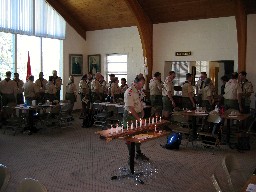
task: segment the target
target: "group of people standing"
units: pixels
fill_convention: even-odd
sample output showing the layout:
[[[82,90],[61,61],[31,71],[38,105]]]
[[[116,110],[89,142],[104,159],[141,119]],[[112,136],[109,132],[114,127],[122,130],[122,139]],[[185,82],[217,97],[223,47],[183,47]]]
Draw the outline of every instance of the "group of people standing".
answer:
[[[87,112],[87,109],[89,109],[92,103],[97,102],[107,101],[114,102],[118,102],[120,98],[122,101],[124,97],[124,93],[128,87],[125,77],[121,79],[121,84],[119,87],[119,79],[114,75],[116,74],[110,74],[109,77],[110,81],[107,83],[105,79],[104,81],[104,77],[101,73],[97,72],[94,76],[90,73],[83,75],[79,83],[79,93],[82,103],[82,112],[85,113]],[[85,114],[80,114],[83,115]]]
[[[204,107],[208,111],[213,110],[215,105],[222,106],[226,109],[230,109],[230,108],[238,110],[242,113],[250,113],[250,95],[254,92],[252,83],[245,78],[247,74],[244,70],[239,73],[231,73],[230,79],[226,76],[221,77],[223,84],[221,87],[221,93],[218,98],[216,92],[216,88],[215,88],[211,79],[207,77],[207,72],[201,72],[200,78],[196,83],[194,88],[192,84],[193,75],[189,73],[186,74],[186,80],[182,86],[182,104],[180,107],[191,110],[196,108],[197,106]],[[174,86],[173,81],[175,78],[175,71],[170,71],[163,83],[161,80],[161,73],[157,72],[154,75],[149,84],[151,106],[152,106],[151,114],[158,116],[163,115],[163,118],[169,118],[169,114],[176,106],[174,98]]]
[[[39,72],[39,78],[34,82],[35,79],[33,75],[29,76],[26,82],[24,84],[24,81],[19,78],[19,73],[14,73],[14,77],[15,78],[11,79],[11,72],[9,71],[6,72],[6,77],[4,80],[0,81],[0,93],[2,98],[1,99],[1,106],[15,105],[20,104],[24,104],[24,100],[27,105],[32,105],[32,101],[35,100],[39,103],[43,104],[47,100],[51,101],[56,100],[60,100],[60,93],[62,81],[60,77],[57,76],[57,71],[53,70],[52,76],[49,76],[49,80],[46,80],[43,76],[43,72]]]

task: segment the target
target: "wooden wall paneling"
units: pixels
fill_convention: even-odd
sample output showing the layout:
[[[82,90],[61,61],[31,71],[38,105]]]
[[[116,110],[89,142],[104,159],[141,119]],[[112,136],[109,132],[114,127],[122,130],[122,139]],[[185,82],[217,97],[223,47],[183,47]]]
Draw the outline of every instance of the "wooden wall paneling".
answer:
[[[236,16],[235,14],[236,22],[237,32],[238,50],[238,71],[241,71],[246,70],[246,54],[247,36],[247,17],[244,2],[243,0],[236,0]]]
[[[140,5],[137,0],[125,0],[125,1],[130,9],[132,11],[136,18],[136,21],[140,36],[143,50],[143,54],[144,58],[147,58],[148,74],[146,77],[146,87],[148,90],[148,83],[151,78],[152,78],[153,58],[153,25],[151,21],[148,16],[145,13]],[[140,64],[143,65],[143,64],[144,63]]]

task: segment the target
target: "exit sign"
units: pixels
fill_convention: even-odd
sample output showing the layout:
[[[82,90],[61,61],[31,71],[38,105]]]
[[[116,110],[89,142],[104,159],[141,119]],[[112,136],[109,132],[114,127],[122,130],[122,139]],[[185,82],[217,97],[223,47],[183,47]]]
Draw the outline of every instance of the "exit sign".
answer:
[[[175,52],[175,55],[178,56],[190,56],[191,55],[191,51],[189,52]]]

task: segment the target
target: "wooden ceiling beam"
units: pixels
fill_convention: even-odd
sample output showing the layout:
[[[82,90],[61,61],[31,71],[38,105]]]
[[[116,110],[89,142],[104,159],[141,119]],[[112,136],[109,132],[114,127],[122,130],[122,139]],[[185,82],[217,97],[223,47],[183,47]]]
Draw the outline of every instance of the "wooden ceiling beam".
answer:
[[[136,24],[138,28],[141,40],[143,50],[143,54],[145,61],[146,59],[148,70],[148,74],[146,77],[148,83],[151,78],[152,78],[153,60],[153,24],[146,13],[145,13],[140,5],[137,0],[125,0],[126,3],[129,8],[136,18]]]
[[[86,40],[86,31],[87,31],[81,22],[78,22],[80,21],[69,12],[67,8],[64,7],[59,0],[46,0],[61,16],[65,19],[67,23],[68,23],[76,30],[79,35]]]
[[[245,71],[246,69],[246,55],[247,37],[247,16],[244,1],[242,0],[236,0],[236,16],[235,14],[236,22],[237,33],[238,51],[238,71]]]

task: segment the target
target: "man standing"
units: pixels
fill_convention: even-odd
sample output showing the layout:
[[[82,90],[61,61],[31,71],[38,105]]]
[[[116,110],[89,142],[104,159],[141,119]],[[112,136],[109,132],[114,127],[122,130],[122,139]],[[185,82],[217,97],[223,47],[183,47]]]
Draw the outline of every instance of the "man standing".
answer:
[[[96,101],[101,101],[101,97],[100,93],[101,85],[100,83],[101,75],[98,71],[95,75],[95,78],[92,80],[91,85],[92,102],[93,104]]]
[[[197,81],[196,86],[197,102],[201,107],[202,105],[202,90],[204,86],[205,82],[205,80],[207,77],[207,73],[205,72],[201,72],[200,79]]]
[[[163,86],[162,92],[163,108],[163,118],[169,120],[169,116],[172,111],[175,107],[176,106],[173,98],[174,92],[174,88],[173,81],[176,76],[175,72],[174,71],[170,71],[168,76],[167,76]]]
[[[194,93],[193,88],[191,84],[192,80],[192,74],[188,73],[186,75],[186,80],[182,87],[182,100],[183,108],[191,110],[191,109],[195,108]]]
[[[233,109],[240,110],[242,113],[242,102],[241,104],[242,91],[241,86],[240,88],[237,78],[238,80],[238,72],[237,74],[236,72],[232,74],[231,78],[225,85],[224,103],[225,109]]]
[[[25,82],[23,86],[25,99],[26,104],[30,106],[31,104],[32,106],[32,101],[36,99],[36,93],[38,92],[36,86],[34,82],[34,76],[31,75],[28,79],[28,81],[26,83]]]
[[[17,87],[17,94],[16,98],[18,106],[20,104],[24,104],[23,89],[24,82],[23,81],[19,79],[19,73],[14,73],[14,82],[16,83]]]
[[[38,94],[38,103],[45,103],[45,92],[46,88],[47,80],[42,77],[44,76],[42,71],[41,73],[40,71],[39,75],[39,79],[36,80],[35,83],[36,86],[39,91]]]
[[[246,79],[246,77],[247,73],[245,71],[241,71],[239,74],[239,83],[242,90],[242,97],[241,99],[243,111],[242,112],[247,114],[250,113],[250,101],[251,103],[250,97],[253,92],[254,92],[252,83]]]
[[[53,76],[49,76],[49,80],[46,85],[45,88],[45,99],[51,101],[49,102],[53,102],[56,98],[56,91],[57,93],[55,85],[53,83]]]
[[[144,117],[143,104],[140,98],[140,96],[139,92],[143,87],[145,83],[145,79],[146,78],[137,76],[135,79],[133,84],[125,91],[124,96],[124,102],[125,104],[123,118],[123,124],[126,129],[127,125],[127,121],[129,124],[132,120],[133,124],[135,124],[135,121],[139,122],[141,117],[142,118]],[[135,145],[136,149],[136,159],[145,160],[149,160],[149,158],[144,155],[141,151],[140,147],[141,145],[140,143],[136,143]],[[131,154],[131,143],[127,143],[128,148],[130,156],[134,154]]]
[[[60,100],[60,93],[62,82],[61,78],[57,76],[57,71],[55,70],[52,71],[53,77],[53,84],[55,85],[56,89],[56,98],[59,102]]]
[[[151,79],[149,84],[150,94],[150,99],[152,108],[151,111],[151,115],[154,116],[161,116],[162,108],[162,90],[163,86],[161,80],[161,73],[157,72],[154,75],[153,79]]]
[[[6,78],[0,82],[0,92],[2,96],[2,106],[7,106],[11,104],[12,105],[16,105],[16,101],[17,87],[16,83],[12,80],[11,79],[11,73],[12,72],[8,71],[6,73]]]

